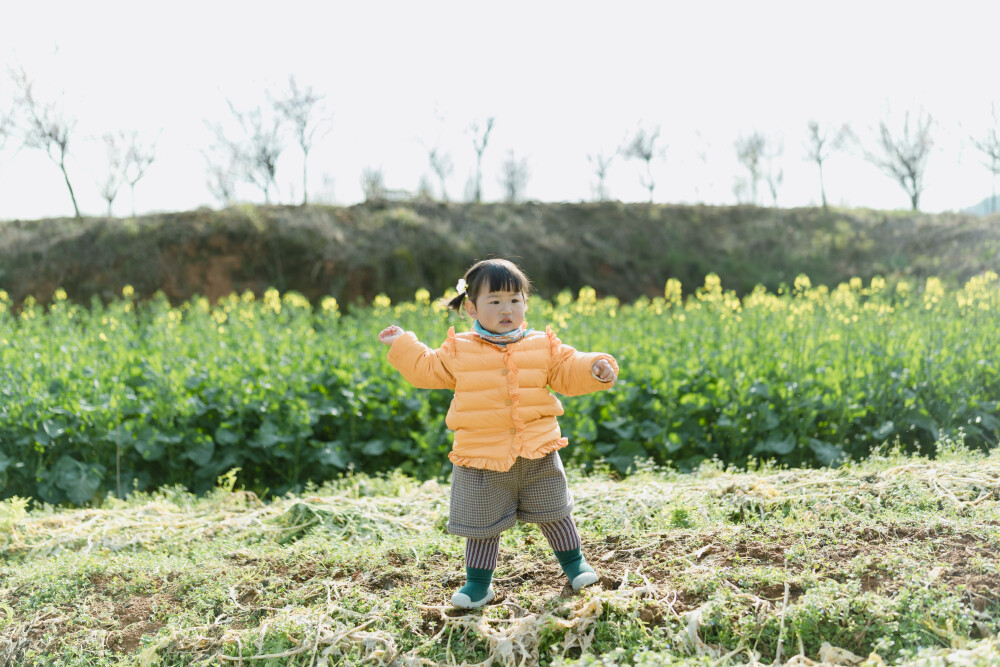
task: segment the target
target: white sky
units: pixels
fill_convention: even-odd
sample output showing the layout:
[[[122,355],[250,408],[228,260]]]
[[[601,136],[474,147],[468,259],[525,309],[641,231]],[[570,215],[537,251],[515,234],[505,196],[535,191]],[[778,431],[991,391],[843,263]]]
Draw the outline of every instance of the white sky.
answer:
[[[455,162],[447,193],[460,200],[475,159],[469,125],[493,115],[497,121],[484,156],[484,198],[500,199],[499,168],[510,151],[529,162],[528,198],[544,201],[592,200],[595,177],[586,155],[613,151],[638,127],[660,126],[664,158],[654,162],[657,202],[734,204],[734,181],[744,175],[733,150],[736,138],[759,130],[783,145],[778,205],[795,206],[819,203],[817,167],[804,159],[807,120],[848,123],[864,138],[886,113],[899,122],[907,109],[924,108],[938,122],[922,205],[926,211],[958,210],[990,196],[992,179],[968,137],[984,133],[994,102],[1000,110],[996,49],[1000,2],[847,1],[829,2],[580,0],[275,2],[213,0],[161,2],[8,2],[0,11],[0,58],[6,66],[23,67],[36,84],[36,93],[76,120],[68,169],[83,214],[100,215],[106,210],[96,182],[106,173],[102,134],[124,129],[159,136],[155,163],[135,190],[137,213],[217,206],[206,186],[205,150],[214,141],[206,122],[232,122],[227,99],[243,110],[266,102],[265,91],[284,92],[290,75],[323,95],[333,123],[310,155],[310,199],[346,204],[360,201],[363,169],[381,168],[388,188],[416,190],[422,174],[431,177],[426,148],[436,145]],[[0,153],[0,219],[73,215],[62,175],[43,153],[22,148],[11,138]],[[857,156],[839,152],[825,165],[828,196],[832,204],[907,209],[903,188]],[[640,162],[617,157],[606,181],[612,199],[645,201]],[[296,204],[301,198],[301,152],[290,139],[278,166],[279,201]],[[7,72],[0,72],[0,114],[7,109],[14,91]],[[115,215],[129,215],[132,204],[126,188],[115,202]],[[247,187],[240,198],[262,202],[262,193]],[[761,200],[771,203],[762,183]]]

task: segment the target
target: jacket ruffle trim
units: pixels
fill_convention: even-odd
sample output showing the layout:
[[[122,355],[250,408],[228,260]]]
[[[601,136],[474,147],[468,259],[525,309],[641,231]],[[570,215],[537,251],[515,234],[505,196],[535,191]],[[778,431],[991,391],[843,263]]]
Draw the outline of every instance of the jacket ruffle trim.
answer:
[[[498,459],[483,457],[468,457],[459,455],[454,451],[449,454],[449,460],[456,465],[473,468],[490,470],[498,472],[505,472],[512,468],[518,457],[512,454],[503,459]],[[568,445],[568,438],[562,437],[543,444],[530,454],[522,454],[520,458],[533,459],[541,458],[549,453],[563,448]]]
[[[554,357],[558,354],[562,343],[552,329],[551,325],[547,325],[545,331],[549,341],[550,355]]]
[[[512,423],[519,433],[522,433],[527,426],[521,417],[519,411],[521,395],[520,388],[518,381],[519,369],[513,359],[512,354],[512,350],[508,347],[504,352],[504,361],[507,374],[508,395],[511,401],[510,412]]]
[[[441,349],[449,354],[450,356],[455,357],[457,348],[456,345],[456,334],[454,326],[451,326],[448,331],[446,340],[441,344]]]

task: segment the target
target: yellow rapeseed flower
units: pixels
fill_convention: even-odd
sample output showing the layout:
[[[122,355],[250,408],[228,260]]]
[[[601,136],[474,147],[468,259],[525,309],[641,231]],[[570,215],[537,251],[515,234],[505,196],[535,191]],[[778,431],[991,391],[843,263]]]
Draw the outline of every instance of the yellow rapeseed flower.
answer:
[[[326,296],[321,301],[321,308],[323,312],[328,313],[335,313],[339,310],[339,306],[336,298],[330,296]]]
[[[641,312],[650,309],[652,302],[648,297],[644,295],[640,295],[631,306],[637,312]]]
[[[744,297],[743,302],[744,309],[759,308],[769,308],[772,300],[777,298],[767,292],[766,288],[762,285],[758,284],[753,289],[750,294]]]
[[[853,283],[853,278],[851,284],[841,282],[830,296],[831,303],[834,307],[838,307],[849,310],[857,306],[858,300],[858,292],[856,288],[852,287]]]
[[[264,309],[273,311],[276,314],[280,314],[281,310],[281,299],[278,290],[274,288],[270,288],[265,291],[263,301]]]
[[[299,309],[301,310],[310,308],[310,303],[304,296],[296,292],[287,292],[282,298],[283,304],[289,307]]]
[[[428,305],[430,302],[430,294],[428,290],[424,288],[419,288],[421,289],[416,290],[414,299],[416,303],[423,305]]]
[[[980,310],[987,311],[993,308],[998,296],[997,290],[990,287],[999,280],[996,272],[988,271],[980,275],[971,277],[961,291],[955,294],[960,306],[975,306]]]
[[[710,273],[706,275],[704,285],[696,290],[696,299],[711,302],[721,301],[722,297],[722,289],[720,277],[714,273]]]
[[[65,290],[61,288],[59,288],[54,291],[53,297],[55,301],[59,302],[67,300],[68,296]]]
[[[923,301],[925,308],[929,310],[935,305],[940,302],[945,295],[944,287],[942,281],[936,277],[930,277],[926,279]]]
[[[794,280],[793,290],[796,295],[801,295],[811,288],[812,284],[810,278],[804,274],[798,274]]]
[[[807,296],[810,299],[817,302],[825,302],[829,294],[829,288],[825,285],[818,285],[808,291]]]
[[[375,298],[373,302],[373,306],[377,309],[387,309],[391,307],[391,299],[387,295],[383,294],[378,294]]]
[[[664,292],[664,297],[668,306],[670,306],[681,303],[683,297],[682,292],[682,285],[681,281],[675,278],[671,278],[667,280]]]
[[[742,306],[740,299],[736,295],[734,291],[727,291],[724,295],[724,300],[723,302],[727,309],[735,313],[741,312]]]
[[[132,298],[134,295],[134,288],[130,285],[125,285],[122,290],[123,297],[128,298]]]

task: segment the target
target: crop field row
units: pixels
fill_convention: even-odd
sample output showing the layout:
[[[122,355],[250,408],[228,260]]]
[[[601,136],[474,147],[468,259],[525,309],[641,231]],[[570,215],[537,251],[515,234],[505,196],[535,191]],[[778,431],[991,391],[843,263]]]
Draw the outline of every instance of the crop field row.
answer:
[[[213,304],[199,297],[174,308],[162,296],[141,302],[128,287],[110,304],[76,305],[58,291],[51,305],[27,301],[15,308],[5,293],[0,300],[0,498],[15,496],[80,506],[178,483],[199,494],[212,489],[220,476],[238,468],[241,486],[264,498],[293,492],[352,471],[372,474],[397,470],[421,479],[446,479],[450,439],[444,424],[450,393],[412,389],[388,364],[375,333],[394,321],[434,347],[443,342],[448,327],[466,328],[470,323],[447,312],[423,289],[405,304],[378,297],[371,306],[343,313],[331,297],[313,305],[297,293],[234,294]],[[572,464],[588,470],[603,461],[624,475],[643,459],[685,471],[713,459],[738,466],[770,459],[787,466],[821,466],[864,457],[885,442],[926,456],[941,437],[954,437],[971,448],[995,446],[1000,428],[1000,291],[996,274],[987,273],[954,290],[931,278],[921,285],[854,280],[832,288],[812,285],[805,275],[777,294],[760,288],[740,299],[711,275],[686,295],[680,283],[669,280],[661,297],[623,303],[588,290],[529,301],[528,322],[539,329],[550,324],[566,344],[615,354],[623,370],[614,391],[568,399],[561,424],[571,443],[565,454]]]

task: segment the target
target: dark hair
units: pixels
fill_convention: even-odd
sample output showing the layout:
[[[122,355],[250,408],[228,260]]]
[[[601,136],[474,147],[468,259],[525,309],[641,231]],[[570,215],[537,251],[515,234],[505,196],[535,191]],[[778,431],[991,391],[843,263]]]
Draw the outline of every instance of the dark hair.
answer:
[[[479,261],[467,270],[463,278],[466,282],[466,291],[452,299],[444,302],[451,309],[462,312],[462,306],[467,296],[473,303],[480,294],[499,291],[520,292],[526,297],[530,294],[531,288],[530,281],[521,269],[513,263],[504,259],[490,259]]]

